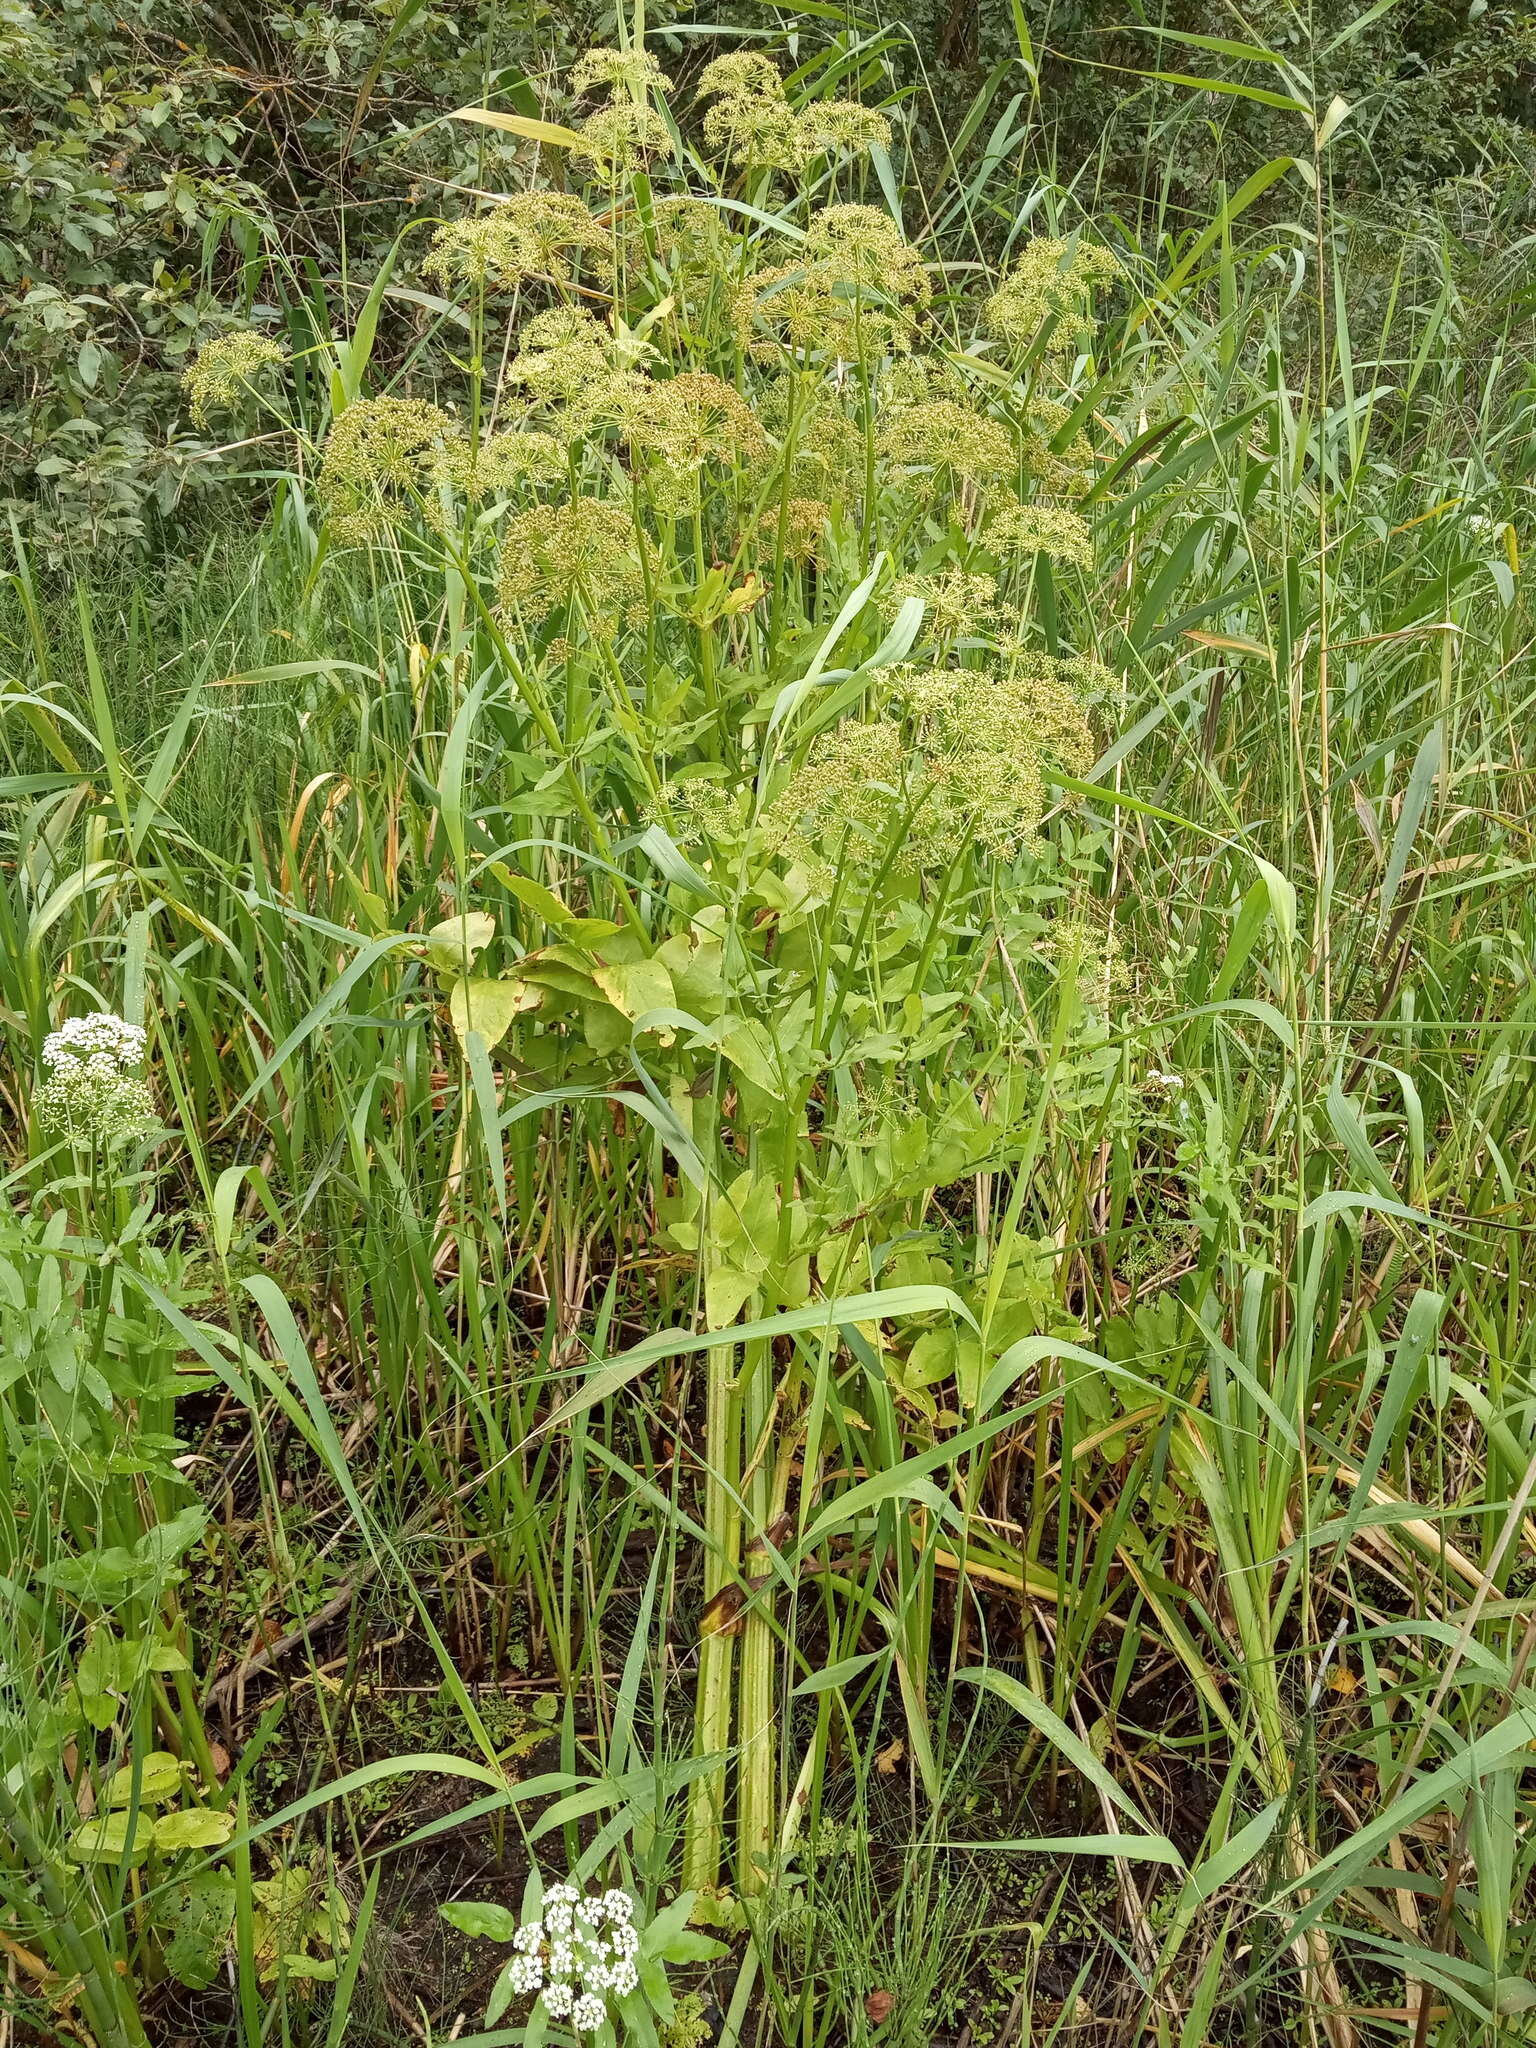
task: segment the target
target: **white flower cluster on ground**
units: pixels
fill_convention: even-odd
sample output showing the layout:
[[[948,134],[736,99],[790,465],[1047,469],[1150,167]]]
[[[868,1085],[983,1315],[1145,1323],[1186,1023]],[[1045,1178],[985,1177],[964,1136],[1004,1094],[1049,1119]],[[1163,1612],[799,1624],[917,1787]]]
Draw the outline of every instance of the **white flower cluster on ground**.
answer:
[[[630,1895],[613,1888],[598,1896],[585,1896],[569,1883],[556,1883],[545,1893],[542,1916],[521,1926],[515,1936],[511,1978],[514,1989],[524,1995],[539,1994],[552,2018],[568,2020],[577,2031],[591,2032],[606,2020],[609,1996],[623,1997],[636,1989],[639,1981],[635,1959],[639,1944]]]
[[[132,1070],[143,1060],[147,1042],[144,1030],[109,1012],[70,1019],[44,1040],[42,1058],[48,1073],[37,1103],[44,1122],[66,1131],[72,1139],[108,1146],[139,1134],[154,1122],[153,1100],[147,1083]]]

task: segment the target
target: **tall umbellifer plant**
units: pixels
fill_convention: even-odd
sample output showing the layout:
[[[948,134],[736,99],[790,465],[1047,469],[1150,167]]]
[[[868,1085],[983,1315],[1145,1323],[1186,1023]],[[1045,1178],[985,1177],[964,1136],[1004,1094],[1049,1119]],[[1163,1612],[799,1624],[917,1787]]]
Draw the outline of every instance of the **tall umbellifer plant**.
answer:
[[[510,851],[475,840],[452,798],[459,892],[438,932],[466,936],[441,967],[464,1086],[484,1096],[491,1055],[560,1105],[638,1077],[659,1144],[648,1165],[651,1243],[710,1331],[877,1286],[893,1245],[933,1216],[936,1191],[1016,1154],[1034,1104],[1014,1056],[1011,927],[1042,844],[1052,774],[1086,769],[1110,680],[1055,588],[1094,567],[1084,497],[1095,461],[1068,379],[1111,259],[1091,246],[1028,242],[991,296],[940,311],[933,266],[864,186],[864,159],[892,141],[886,117],[848,102],[797,103],[761,55],[722,56],[698,82],[702,159],[653,59],[631,50],[593,52],[570,81],[589,106],[567,130],[486,112],[473,117],[534,136],[564,174],[435,226],[422,267],[469,346],[461,385],[338,395],[313,486],[330,548],[368,548],[448,649],[446,702],[421,705],[421,732],[447,734],[430,773],[451,792],[476,721],[495,722],[513,797],[556,828]],[[780,1820],[778,1591],[793,1531],[805,1525],[842,1412],[810,1354],[749,1336],[709,1350],[701,1408],[703,1602],[685,1884],[716,1886],[732,1813],[736,1884],[756,1890],[771,1869]],[[935,1431],[953,1426],[979,1396],[970,1361],[912,1352],[910,1338],[889,1363]],[[925,1603],[902,1589],[902,1628],[919,1626]],[[921,1745],[925,1710],[919,1681],[905,1702]],[[1013,1258],[1016,1204],[994,1256]],[[265,377],[268,358],[254,349],[235,367]]]

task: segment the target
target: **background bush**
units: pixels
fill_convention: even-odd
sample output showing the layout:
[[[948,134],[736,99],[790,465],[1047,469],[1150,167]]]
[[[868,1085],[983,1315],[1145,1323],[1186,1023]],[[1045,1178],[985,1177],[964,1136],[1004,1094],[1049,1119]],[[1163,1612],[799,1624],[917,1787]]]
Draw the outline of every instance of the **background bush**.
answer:
[[[467,101],[561,116],[564,67],[613,28],[609,6],[488,0],[447,8],[417,0],[266,6],[63,0],[47,8],[0,0],[0,320],[0,501],[45,550],[144,539],[156,522],[203,495],[221,463],[187,416],[178,380],[189,351],[233,319],[296,324],[375,267],[401,226],[454,186],[500,189],[514,150],[504,139],[439,118]],[[1331,0],[1308,21],[1270,0],[1241,28],[1186,0],[1154,13],[1120,0],[1042,8],[1009,0],[926,0],[895,22],[849,14],[842,39],[801,54],[855,69],[865,100],[903,100],[914,159],[930,188],[951,174],[946,133],[977,158],[1005,135],[1082,201],[1117,214],[1134,240],[1178,234],[1185,207],[1296,145],[1293,117],[1248,101],[1148,79],[1151,69],[1271,82],[1224,52],[1193,51],[1152,31],[1236,35],[1285,54],[1356,110],[1329,155],[1330,170],[1361,208],[1422,223],[1426,210],[1479,261],[1521,233],[1530,213],[1536,16],[1519,0],[1402,4],[1375,15]],[[683,81],[731,35],[777,31],[786,11],[739,0],[709,10],[668,3],[649,16]]]

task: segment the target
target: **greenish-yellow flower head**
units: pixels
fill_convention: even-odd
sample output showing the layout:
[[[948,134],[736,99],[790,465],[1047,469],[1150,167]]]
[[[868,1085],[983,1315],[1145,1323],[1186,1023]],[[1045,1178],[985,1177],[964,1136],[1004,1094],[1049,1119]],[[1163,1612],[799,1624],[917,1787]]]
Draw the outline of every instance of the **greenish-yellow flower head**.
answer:
[[[992,515],[982,537],[985,546],[1005,562],[1039,554],[1089,571],[1093,566],[1094,552],[1091,532],[1083,517],[1067,508],[1049,504],[1016,502],[1005,504]]]
[[[889,148],[892,133],[889,120],[881,113],[851,101],[813,101],[799,113],[797,124],[806,160],[821,155],[835,156],[865,154],[873,148]]]
[[[647,103],[631,100],[616,100],[583,119],[578,130],[580,141],[571,145],[571,156],[590,160],[598,170],[611,179],[634,174],[654,159],[669,154],[673,146],[672,131],[663,115]]]
[[[1007,426],[976,408],[947,398],[936,398],[898,407],[882,424],[880,448],[901,482],[927,496],[969,485],[985,486],[1018,476],[1020,452]]]
[[[1041,237],[1030,242],[987,303],[985,314],[987,329],[994,337],[1017,349],[1027,348],[1049,328],[1047,344],[1054,351],[1070,347],[1075,323],[1085,320],[1098,286],[1118,273],[1117,261],[1109,251],[1083,242],[1071,247],[1059,240]]]
[[[457,437],[452,421],[439,407],[424,401],[385,396],[352,401],[336,420],[326,443],[316,489],[335,539],[344,543],[361,543],[382,533],[408,512],[429,481],[438,452]]]
[[[930,637],[943,643],[978,631],[991,620],[996,606],[996,579],[986,573],[965,570],[953,565],[929,574],[911,574],[895,579],[883,602],[893,616],[907,598],[918,597],[925,606],[924,628]]]
[[[282,366],[288,361],[287,351],[275,340],[250,330],[217,335],[204,345],[183,375],[193,419],[200,428],[209,428],[214,411],[233,408],[249,396],[264,371]]]
[[[766,437],[750,406],[735,388],[709,372],[685,372],[666,380],[636,379],[628,398],[621,425],[622,440],[634,451],[673,471],[693,473],[709,465],[728,465],[758,457],[767,447]]]
[[[599,48],[589,51],[573,66],[568,78],[569,89],[577,96],[601,89],[614,93],[627,93],[637,98],[652,90],[664,92],[671,88],[672,81],[653,54],[641,47],[626,49]]]
[[[610,235],[575,195],[535,191],[510,197],[483,214],[445,224],[437,230],[423,268],[445,288],[459,282],[497,290],[511,290],[533,276],[567,287],[574,281],[572,262],[583,254],[604,255],[612,248]]]
[[[922,258],[906,242],[898,224],[877,207],[845,203],[823,209],[813,219],[792,260],[750,275],[737,288],[732,299],[742,344],[772,355],[785,346],[796,354],[867,363],[888,352],[910,347],[913,332],[932,295]]]
[[[511,517],[503,528],[498,597],[504,611],[542,617],[561,604],[579,601],[593,629],[605,635],[615,631],[622,618],[636,624],[643,620],[648,571],[653,572],[650,543],[638,532],[628,506],[591,498],[579,498],[562,505],[542,505]]]
[[[906,807],[904,794],[908,751],[899,725],[890,720],[846,721],[814,739],[804,760],[764,812],[759,824],[763,849],[803,867],[817,888],[829,885],[838,863],[846,858],[861,863],[890,858]]]

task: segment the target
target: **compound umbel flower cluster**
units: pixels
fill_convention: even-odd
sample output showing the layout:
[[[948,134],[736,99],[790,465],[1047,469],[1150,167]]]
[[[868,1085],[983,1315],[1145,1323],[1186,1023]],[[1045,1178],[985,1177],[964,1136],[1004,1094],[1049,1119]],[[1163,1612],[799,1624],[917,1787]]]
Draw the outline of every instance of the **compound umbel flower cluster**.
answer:
[[[48,1074],[37,1102],[44,1123],[65,1130],[73,1140],[109,1147],[138,1135],[154,1123],[153,1100],[146,1082],[133,1071],[145,1055],[145,1031],[108,1012],[69,1020],[44,1040],[42,1057]]]
[[[623,1997],[637,1988],[639,1981],[635,1958],[640,1943],[629,1895],[613,1888],[598,1896],[585,1896],[568,1883],[556,1883],[545,1893],[542,1916],[520,1926],[514,1938],[515,1955],[510,1973],[513,1990],[526,1995],[538,1993],[552,2018],[567,2020],[579,2032],[592,2032],[607,2020],[609,1996]]]

